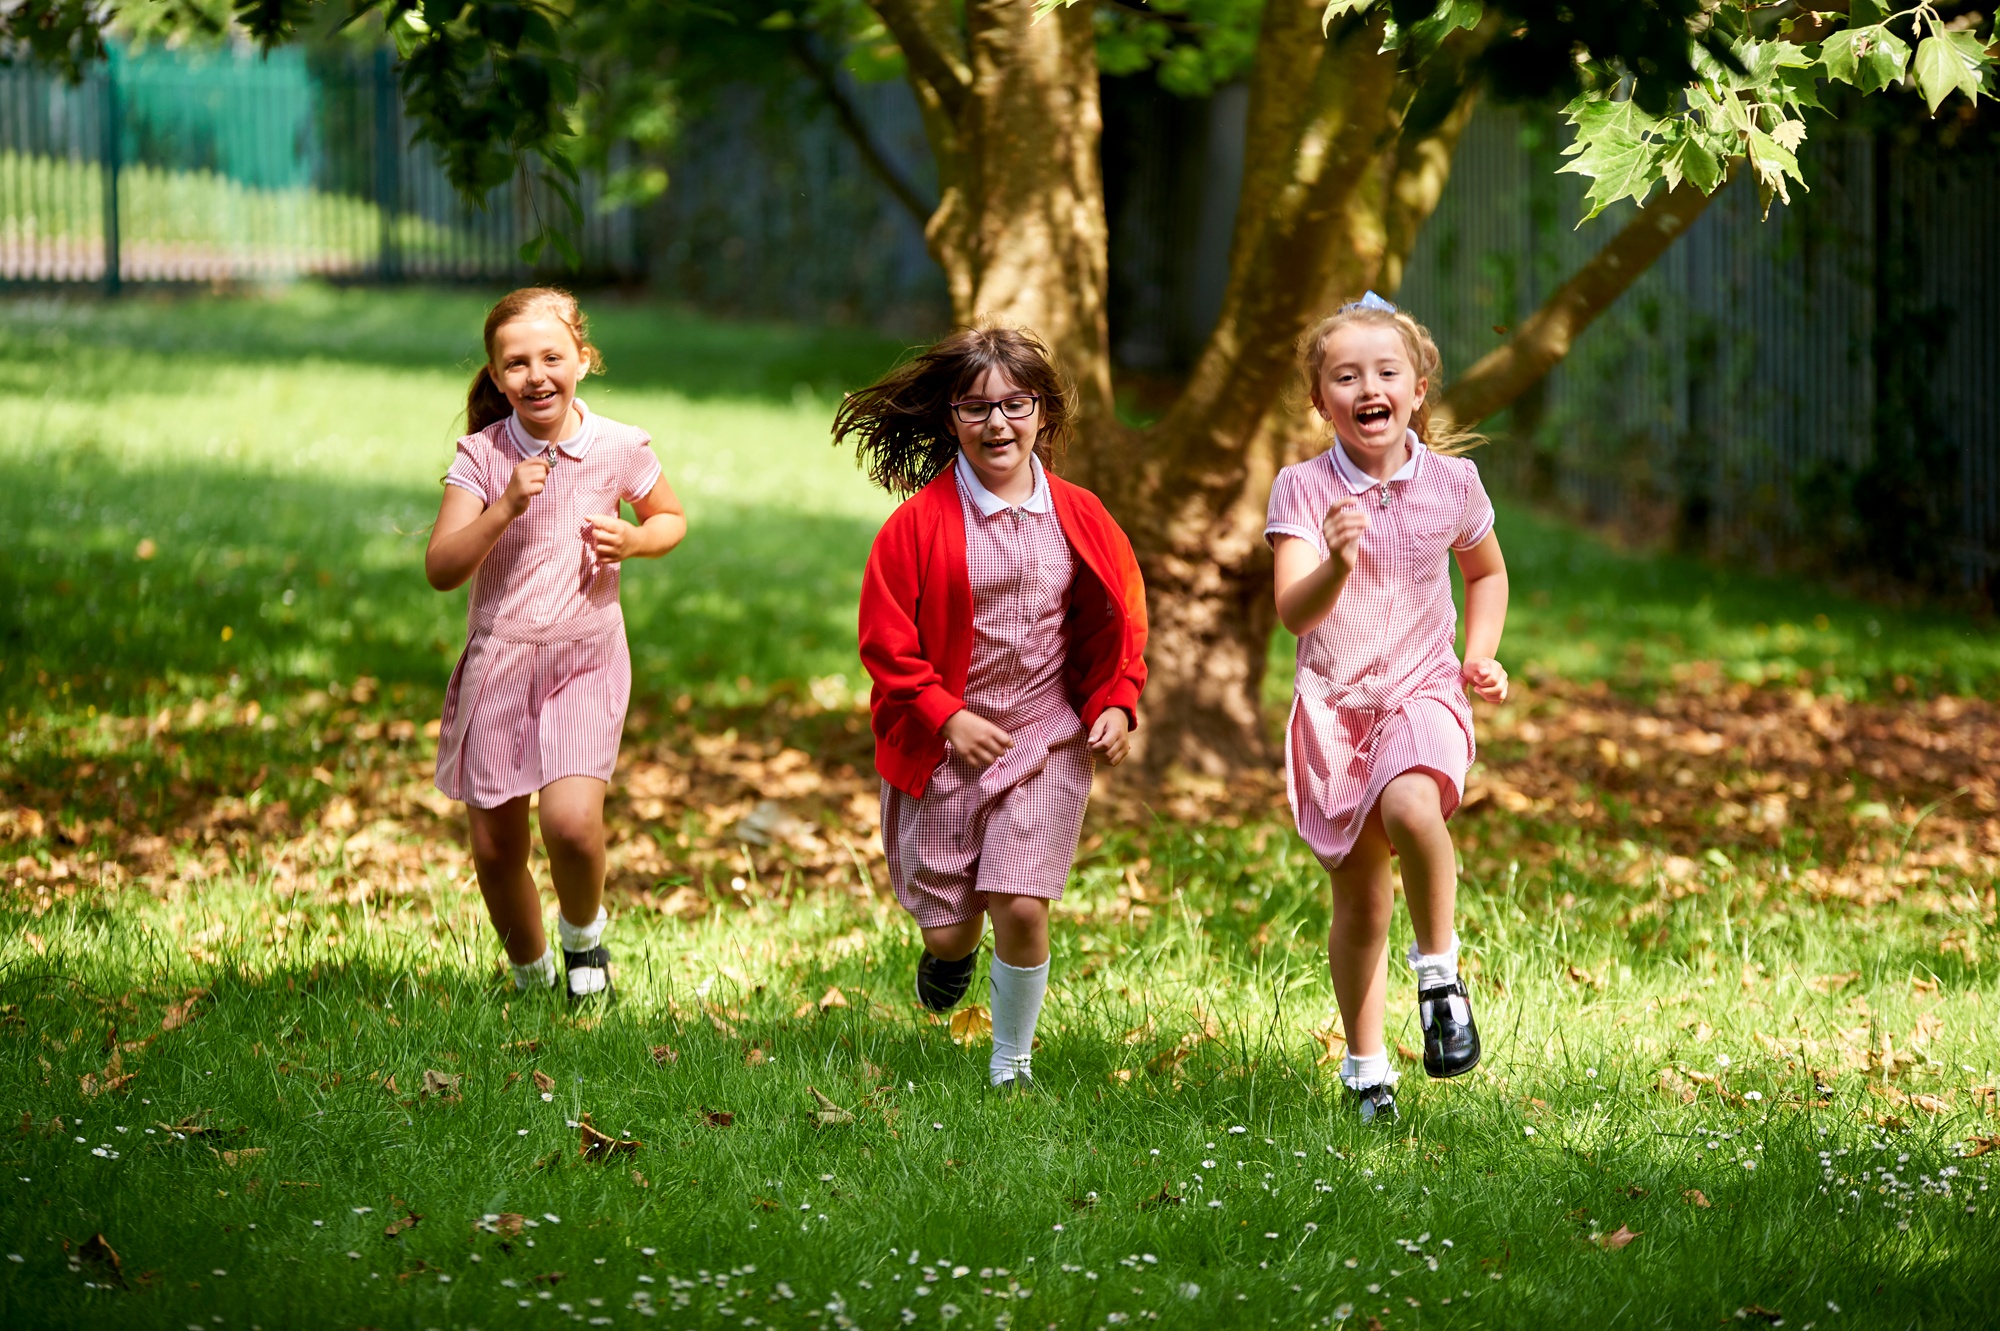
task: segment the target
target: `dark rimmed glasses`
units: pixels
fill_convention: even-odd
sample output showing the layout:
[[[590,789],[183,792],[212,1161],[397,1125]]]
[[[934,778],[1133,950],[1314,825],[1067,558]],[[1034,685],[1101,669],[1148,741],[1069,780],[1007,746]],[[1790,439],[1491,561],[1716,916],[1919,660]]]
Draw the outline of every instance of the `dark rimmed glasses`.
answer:
[[[1022,394],[996,400],[970,399],[956,401],[949,404],[960,422],[971,425],[984,424],[990,419],[993,409],[997,407],[1005,418],[1011,420],[1026,420],[1035,413],[1040,399],[1040,394]]]

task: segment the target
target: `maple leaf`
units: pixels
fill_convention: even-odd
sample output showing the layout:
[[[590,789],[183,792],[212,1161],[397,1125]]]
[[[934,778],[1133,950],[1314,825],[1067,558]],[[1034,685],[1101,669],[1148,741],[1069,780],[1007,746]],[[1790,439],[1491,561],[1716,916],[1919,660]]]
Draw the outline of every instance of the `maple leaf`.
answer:
[[[1976,1135],[1966,1138],[1961,1150],[1961,1157],[1968,1159],[1975,1158],[2000,1150],[2000,1133],[1991,1135]]]
[[[959,1045],[969,1045],[985,1039],[990,1039],[992,1028],[990,1014],[984,1006],[973,1005],[952,1014],[949,1025],[952,1042]]]
[[[1614,1250],[1623,1248],[1640,1236],[1640,1232],[1634,1231],[1621,1224],[1618,1229],[1609,1233],[1600,1235],[1593,1241],[1604,1250]]]

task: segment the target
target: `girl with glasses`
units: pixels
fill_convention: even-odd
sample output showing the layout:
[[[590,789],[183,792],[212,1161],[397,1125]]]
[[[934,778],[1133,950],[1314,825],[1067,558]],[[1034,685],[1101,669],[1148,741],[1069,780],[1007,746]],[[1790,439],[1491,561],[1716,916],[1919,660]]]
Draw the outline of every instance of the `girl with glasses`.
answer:
[[[987,917],[993,921],[991,1085],[1029,1089],[1034,1033],[1048,980],[1050,903],[1060,898],[1075,855],[1097,755],[1123,762],[1145,677],[1145,591],[1129,541],[1095,496],[1046,470],[1072,430],[1072,400],[1043,343],[1027,330],[981,328],[958,331],[846,400],[834,422],[835,442],[851,441],[871,480],[906,499],[884,524],[867,561],[860,603],[860,650],[873,682],[871,712],[882,791],[882,829],[892,887],[923,933],[914,987],[920,1004],[939,1013],[957,1006],[970,987]]]

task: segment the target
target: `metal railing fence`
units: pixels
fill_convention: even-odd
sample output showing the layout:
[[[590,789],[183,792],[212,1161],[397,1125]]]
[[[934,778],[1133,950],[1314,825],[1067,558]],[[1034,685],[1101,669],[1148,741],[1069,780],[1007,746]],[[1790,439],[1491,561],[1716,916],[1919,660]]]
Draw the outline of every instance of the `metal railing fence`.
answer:
[[[0,68],[0,281],[124,283],[279,280],[310,275],[351,278],[510,279],[527,274],[518,252],[551,204],[520,178],[492,192],[483,208],[470,207],[453,192],[429,146],[412,143],[387,51],[285,49],[262,55],[244,50],[120,49],[78,85],[29,67]],[[586,269],[600,275],[635,276],[641,271],[635,224],[629,209],[599,210],[596,181],[585,179],[586,224],[579,239]]]

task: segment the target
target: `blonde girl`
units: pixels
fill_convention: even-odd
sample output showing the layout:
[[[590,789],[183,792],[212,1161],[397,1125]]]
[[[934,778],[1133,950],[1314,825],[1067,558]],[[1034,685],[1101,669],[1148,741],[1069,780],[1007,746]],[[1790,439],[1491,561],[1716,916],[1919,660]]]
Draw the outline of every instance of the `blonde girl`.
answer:
[[[571,1003],[613,994],[602,901],[605,867],[604,796],[618,753],[632,676],[618,594],[622,560],[663,556],[685,537],[686,520],[643,431],[597,416],[575,394],[582,378],[603,368],[576,300],[563,290],[532,288],[513,291],[492,308],[483,326],[487,362],[474,375],[467,403],[467,435],[459,440],[425,558],[427,579],[442,592],[472,581],[466,647],[452,676],[443,710],[436,787],[467,805],[474,863],[487,909],[511,963],[516,989],[553,988],[558,979],[529,862],[529,803],[539,791],[539,820],[559,908],[558,927]],[[631,504],[637,524],[620,517],[620,500]]]
[[[1398,856],[1415,938],[1406,961],[1416,974],[1426,1073],[1435,1078],[1461,1076],[1480,1061],[1480,1040],[1458,969],[1455,854],[1445,822],[1458,805],[1475,742],[1467,689],[1493,704],[1507,698],[1508,676],[1497,660],[1509,588],[1490,503],[1472,461],[1457,455],[1472,437],[1432,428],[1427,398],[1441,371],[1435,342],[1413,318],[1371,293],[1317,324],[1302,342],[1301,363],[1313,405],[1333,436],[1325,453],[1282,470],[1272,489],[1265,535],[1274,548],[1276,606],[1281,622],[1299,638],[1294,702],[1286,736],[1290,801],[1300,833],[1332,878],[1329,967],[1348,1042],[1341,1073],[1365,1120],[1395,1116],[1394,1074],[1386,1058],[1387,940],[1393,905],[1389,860]],[[1464,657],[1454,653],[1457,625],[1446,558],[1450,551],[1465,581]]]

